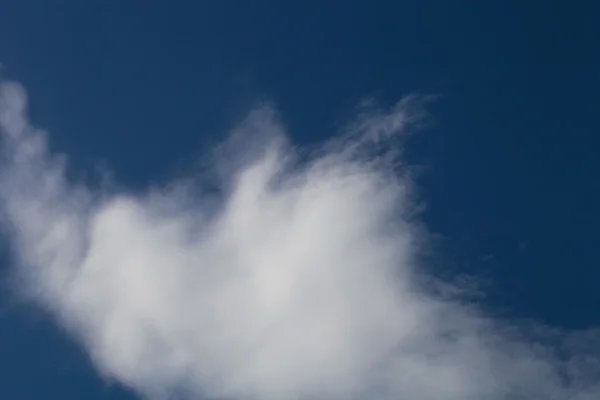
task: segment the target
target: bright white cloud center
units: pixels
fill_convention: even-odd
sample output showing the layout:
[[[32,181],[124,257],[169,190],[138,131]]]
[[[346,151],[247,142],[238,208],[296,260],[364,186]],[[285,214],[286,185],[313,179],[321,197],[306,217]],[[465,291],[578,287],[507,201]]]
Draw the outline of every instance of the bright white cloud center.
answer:
[[[3,228],[10,229],[15,257],[14,271],[21,277],[25,289],[84,345],[100,372],[151,398],[166,398],[174,393],[183,398],[216,398],[260,400],[368,399],[391,400],[560,399],[591,400],[600,398],[599,357],[589,350],[573,350],[592,343],[596,333],[569,335],[544,330],[539,336],[551,340],[557,348],[533,341],[514,326],[488,318],[474,306],[435,295],[424,288],[418,256],[425,242],[423,227],[415,220],[411,178],[393,168],[398,156],[390,142],[416,119],[410,101],[403,101],[388,113],[362,113],[345,133],[308,157],[300,159],[269,107],[256,110],[240,124],[211,167],[221,179],[219,191],[203,192],[201,184],[179,182],[143,195],[103,192],[67,181],[63,158],[47,153],[46,135],[26,121],[26,95],[19,85],[7,81],[0,87],[0,118],[3,158],[0,168],[0,202]]]

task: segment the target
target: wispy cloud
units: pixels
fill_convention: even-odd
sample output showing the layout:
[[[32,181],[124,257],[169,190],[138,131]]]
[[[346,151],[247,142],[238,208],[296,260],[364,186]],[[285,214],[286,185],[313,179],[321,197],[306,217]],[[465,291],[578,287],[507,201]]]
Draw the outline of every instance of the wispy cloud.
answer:
[[[415,99],[406,99],[389,111],[363,111],[336,139],[309,153],[292,146],[272,107],[258,108],[239,124],[229,141],[214,152],[210,163],[211,189],[204,189],[203,179],[185,179],[140,195],[100,191],[66,179],[65,158],[48,153],[45,134],[27,122],[25,91],[15,82],[3,82],[0,91],[0,128],[2,132],[2,163],[0,167],[0,200],[3,228],[10,229],[15,256],[13,272],[18,275],[23,291],[47,310],[86,348],[101,375],[118,380],[150,398],[176,396],[260,400],[303,399],[417,399],[421,400],[508,399],[560,399],[589,400],[600,398],[597,332],[569,333],[501,321],[487,316],[475,304],[463,301],[455,287],[435,293],[429,288],[420,256],[427,248],[427,233],[417,217],[412,176],[402,168],[401,145],[396,140],[419,118]]]

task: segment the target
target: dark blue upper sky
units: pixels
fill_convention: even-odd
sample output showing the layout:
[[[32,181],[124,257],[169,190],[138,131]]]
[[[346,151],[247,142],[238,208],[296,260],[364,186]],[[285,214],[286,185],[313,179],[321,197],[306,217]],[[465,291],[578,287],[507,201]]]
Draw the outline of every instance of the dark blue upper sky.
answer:
[[[88,168],[105,161],[123,184],[138,186],[169,177],[186,168],[206,143],[218,139],[258,101],[274,101],[297,142],[324,140],[363,97],[373,97],[387,105],[412,92],[441,95],[429,108],[433,123],[411,141],[410,161],[430,167],[419,183],[428,208],[424,217],[431,231],[440,234],[440,269],[481,275],[490,307],[515,316],[533,318],[565,328],[584,328],[600,324],[600,254],[596,245],[600,223],[600,122],[598,118],[600,83],[600,5],[583,1],[312,1],[208,1],[58,1],[24,0],[3,2],[0,8],[0,61],[4,66],[3,76],[20,80],[28,89],[32,122],[51,131],[54,149],[70,154],[76,167]],[[5,295],[0,308],[0,399],[66,398],[126,399],[130,396],[99,381],[75,346],[41,316],[12,304]]]

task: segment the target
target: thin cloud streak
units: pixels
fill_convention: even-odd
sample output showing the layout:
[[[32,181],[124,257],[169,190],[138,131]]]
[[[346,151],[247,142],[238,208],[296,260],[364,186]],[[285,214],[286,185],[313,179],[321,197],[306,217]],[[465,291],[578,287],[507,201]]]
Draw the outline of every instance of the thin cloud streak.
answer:
[[[418,219],[412,176],[402,166],[402,137],[423,115],[416,98],[405,99],[389,111],[362,111],[339,136],[308,155],[293,146],[271,107],[258,108],[239,124],[228,141],[213,152],[208,171],[218,182],[218,190],[204,191],[202,183],[188,178],[138,195],[103,191],[67,180],[64,157],[48,153],[45,133],[27,122],[25,91],[15,82],[4,82],[0,88],[0,124],[3,154],[0,169],[0,207],[2,227],[11,233],[15,272],[22,292],[47,311],[83,345],[101,375],[117,380],[151,399],[172,396],[260,400],[301,399],[417,399],[422,400],[507,399],[592,400],[600,397],[597,331],[566,334],[546,328],[526,329],[522,325],[492,318],[473,304],[462,300],[448,283],[447,297],[429,290],[420,255],[427,250],[427,233]]]

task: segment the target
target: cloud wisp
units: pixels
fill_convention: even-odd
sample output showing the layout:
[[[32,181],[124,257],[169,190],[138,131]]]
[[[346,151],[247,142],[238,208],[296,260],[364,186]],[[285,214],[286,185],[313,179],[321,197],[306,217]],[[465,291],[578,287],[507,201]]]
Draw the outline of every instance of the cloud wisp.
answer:
[[[568,334],[545,328],[531,329],[487,316],[477,305],[431,291],[422,283],[427,281],[420,256],[427,247],[427,233],[417,217],[412,177],[401,168],[402,154],[397,140],[420,116],[410,97],[387,112],[362,112],[336,139],[308,153],[292,146],[273,109],[264,106],[250,113],[206,164],[213,178],[209,190],[203,188],[204,179],[186,179],[139,194],[101,190],[67,179],[65,157],[49,153],[46,134],[28,123],[25,91],[16,82],[2,82],[0,89],[0,121],[2,156],[0,167],[0,224],[9,234],[14,256],[12,269],[23,292],[49,312],[86,350],[101,375],[115,379],[151,399],[194,398],[249,400],[313,399],[444,400],[506,399],[589,400],[600,398],[600,362],[596,332]]]

